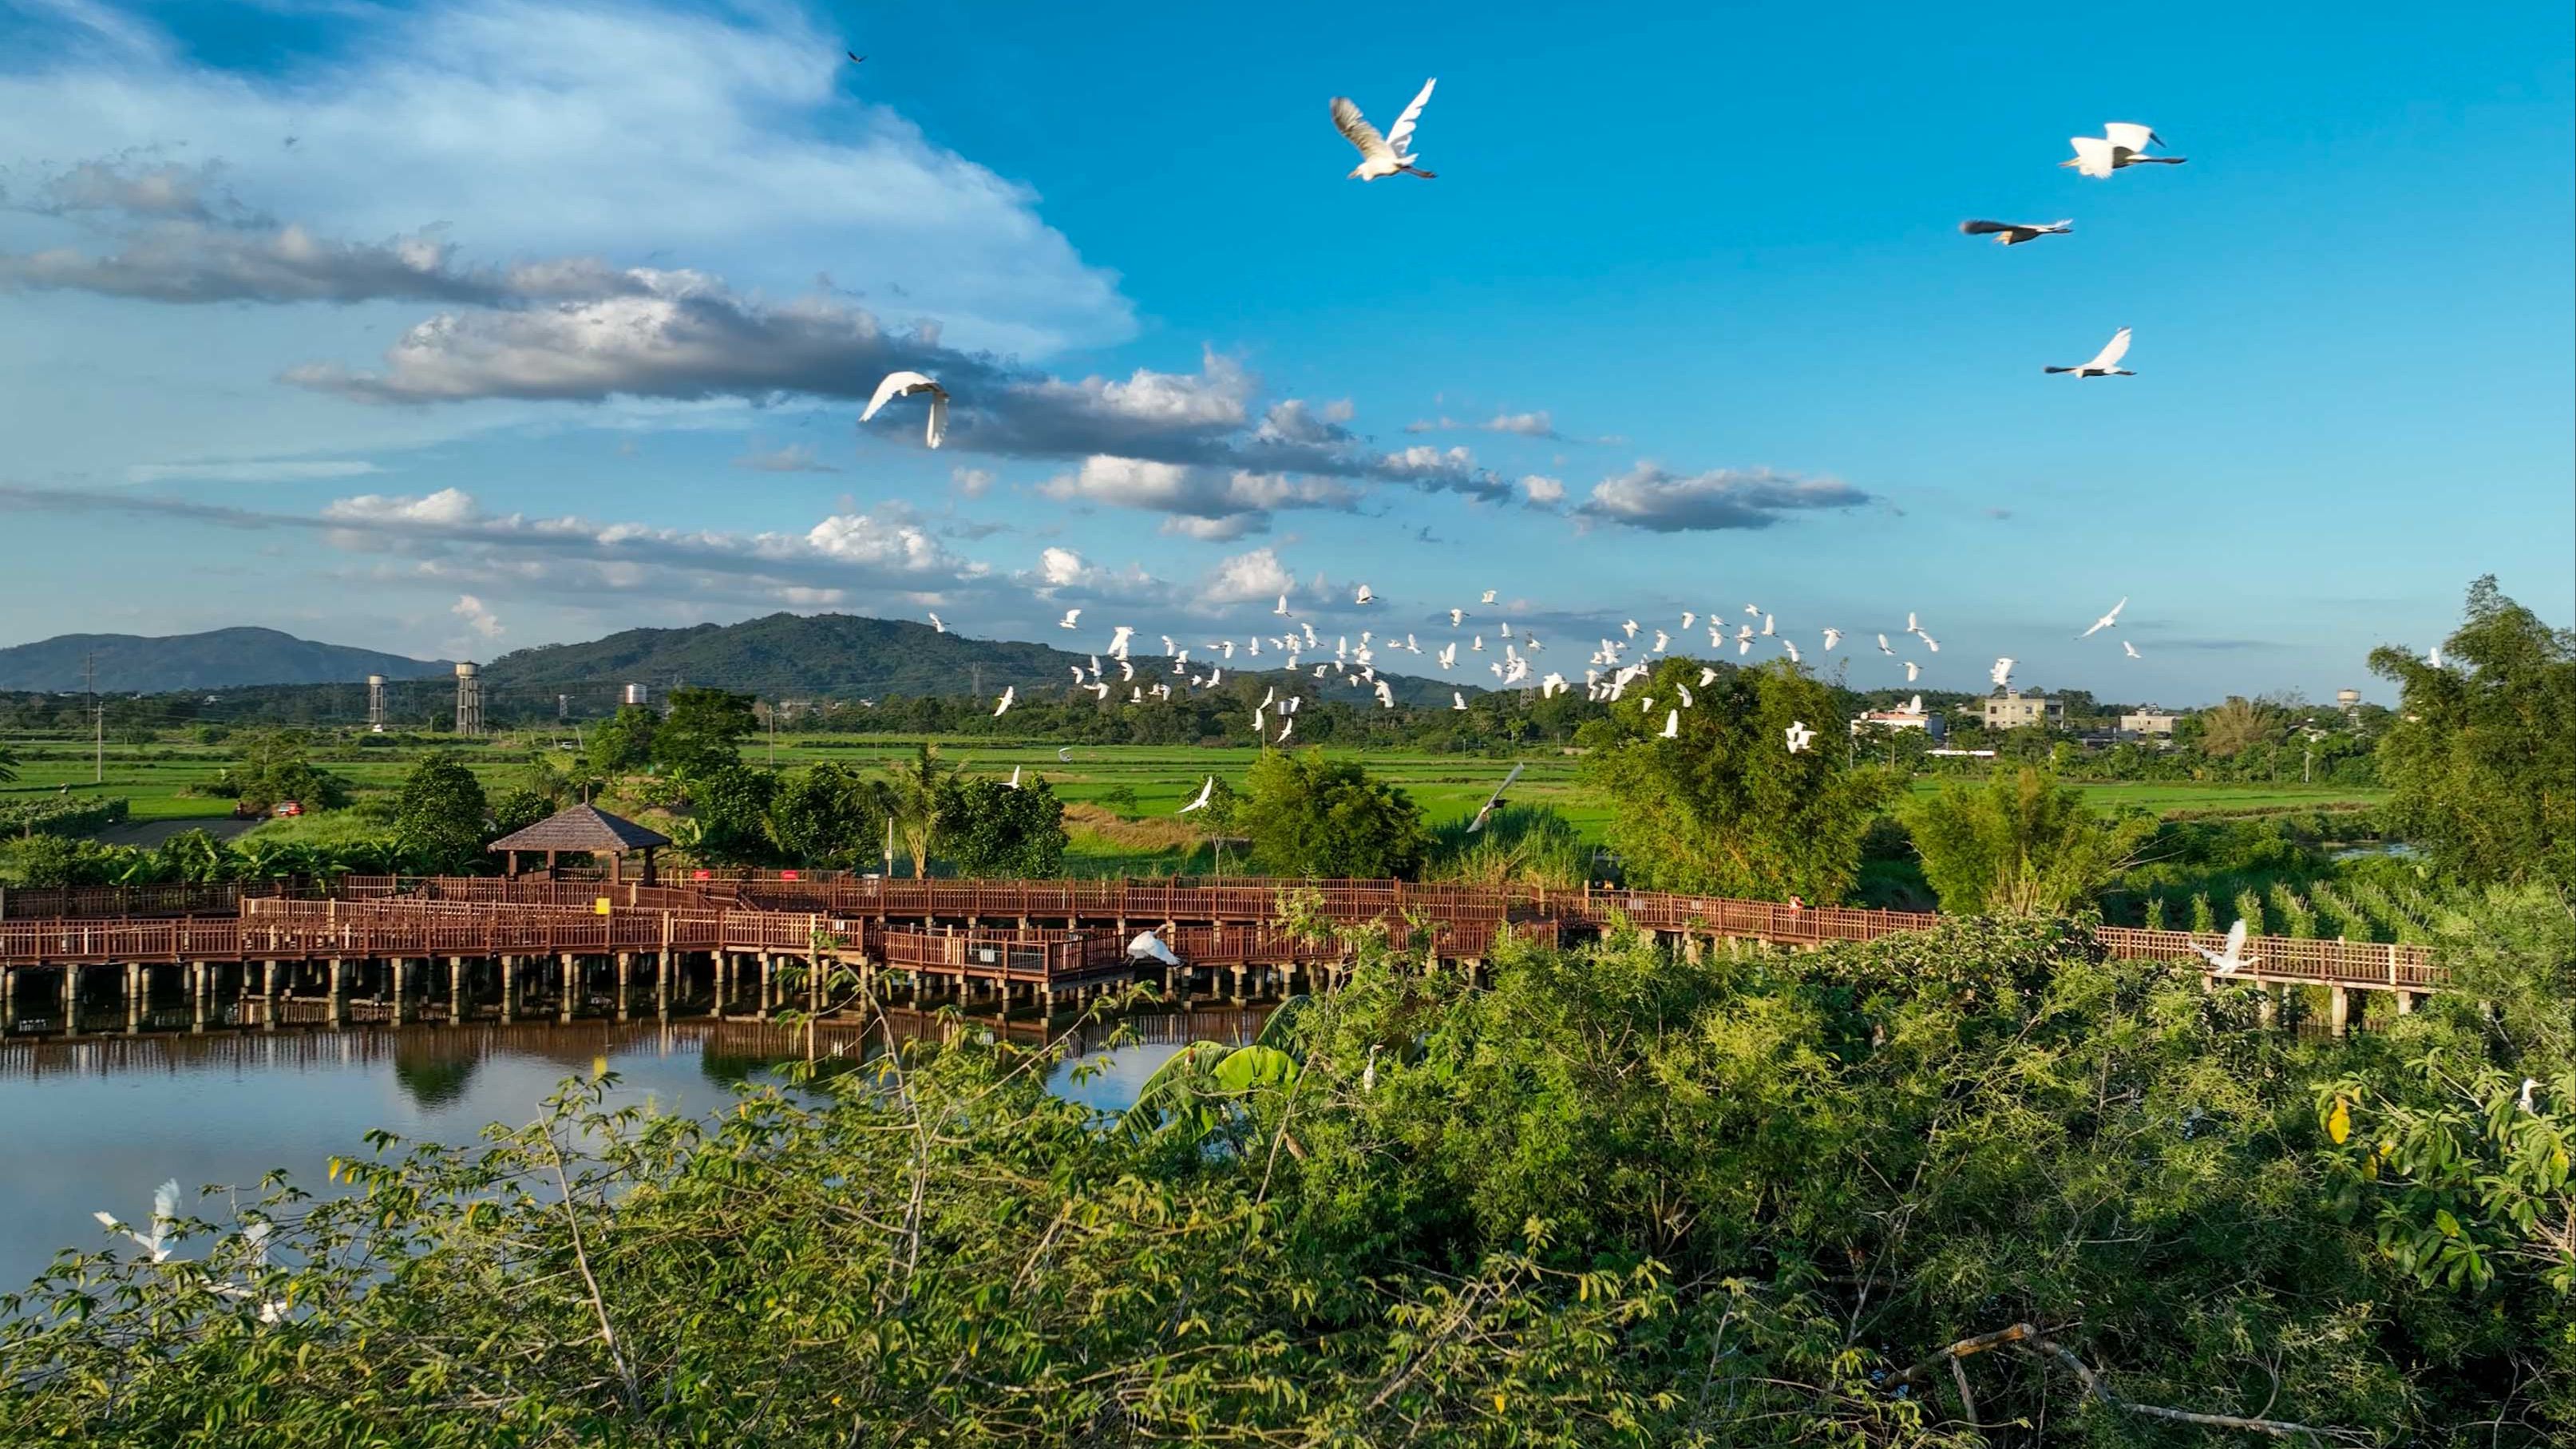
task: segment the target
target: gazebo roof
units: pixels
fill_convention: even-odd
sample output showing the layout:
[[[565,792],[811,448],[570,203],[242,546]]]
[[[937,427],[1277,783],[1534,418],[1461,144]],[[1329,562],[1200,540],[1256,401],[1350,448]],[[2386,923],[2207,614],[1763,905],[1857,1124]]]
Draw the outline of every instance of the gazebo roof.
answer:
[[[670,838],[584,802],[493,842],[487,849],[492,852],[543,852],[613,854],[669,846]]]

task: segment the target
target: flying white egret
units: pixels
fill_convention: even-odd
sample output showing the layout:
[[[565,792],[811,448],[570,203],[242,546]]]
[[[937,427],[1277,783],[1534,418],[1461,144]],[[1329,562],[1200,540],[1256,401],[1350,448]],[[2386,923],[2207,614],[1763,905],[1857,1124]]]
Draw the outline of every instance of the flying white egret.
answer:
[[[2443,667],[2443,662],[2439,646],[2435,645],[2429,648],[2426,661],[2429,666],[2438,669]]]
[[[1294,727],[1295,720],[1293,714],[1282,720],[1281,727],[1276,739],[1276,743],[1284,743],[1289,737]]]
[[[1904,661],[1908,684],[1915,683],[1919,679],[1920,664],[1916,661]]]
[[[145,1231],[140,1232],[125,1226],[111,1214],[103,1211],[94,1213],[94,1217],[107,1228],[119,1232],[144,1249],[154,1263],[165,1262],[170,1256],[169,1240],[177,1225],[177,1210],[180,1194],[179,1182],[171,1178],[155,1190],[151,1215]]]
[[[938,382],[924,374],[912,371],[897,371],[889,374],[881,381],[860,420],[863,425],[892,399],[926,391],[931,397],[927,427],[927,445],[934,449],[939,448],[945,432],[950,395]]]
[[[1007,686],[1000,697],[994,712],[994,717],[999,717],[1009,709],[1015,700],[1015,686]]]
[[[1640,628],[1639,622],[1633,619],[1628,619],[1621,626],[1629,640],[1634,640]]]
[[[1793,754],[1803,752],[1810,744],[1815,736],[1815,731],[1805,725],[1803,721],[1793,720],[1785,730],[1787,750]]]
[[[1843,636],[1839,629],[1828,627],[1822,631],[1825,651],[1830,652],[1835,649]]]
[[[2135,123],[2114,122],[2106,124],[2104,137],[2081,136],[2069,138],[2076,156],[2058,164],[2063,168],[2071,168],[2088,177],[2108,178],[2115,170],[2138,164],[2183,164],[2188,158],[2169,156],[2144,155],[2147,146],[2165,144],[2149,127]]]
[[[1287,595],[1282,592],[1278,597],[1272,613],[1276,616],[1285,617],[1289,612]]]
[[[1453,628],[1461,626],[1465,613],[1464,609],[1453,607],[1448,611]]]
[[[1998,657],[1990,672],[1990,677],[1994,685],[1999,688],[2006,687],[2012,668],[2016,662],[2012,657]]]
[[[1909,611],[1904,632],[1911,634],[1920,633],[1918,617],[1914,611]]]
[[[1801,655],[1795,642],[1784,638],[1782,642],[1787,657],[1793,664],[1801,662]]]
[[[1464,711],[1469,707],[1463,697],[1463,692],[1453,691],[1453,711]]]
[[[931,612],[927,616],[934,628],[935,633],[943,634],[947,632],[943,622],[937,613]]]
[[[2087,363],[2072,367],[2058,366],[2044,366],[2043,371],[2049,374],[2070,374],[2078,377],[2135,376],[2134,372],[2117,366],[2131,345],[2132,329],[2123,326],[2113,336],[2096,357]]]
[[[2065,234],[2071,232],[2071,219],[2063,219],[2052,223],[2008,223],[1989,220],[1967,220],[1959,224],[1960,233],[1968,235],[1992,235],[1999,244],[2007,247],[2027,242],[2044,235]]]
[[[1127,953],[1130,960],[1152,959],[1169,966],[1179,966],[1181,962],[1168,946],[1151,930],[1145,930],[1134,937],[1128,945]]]
[[[1082,610],[1077,607],[1066,611],[1063,617],[1058,623],[1058,627],[1067,630],[1073,630],[1077,628],[1077,622]]]
[[[1211,798],[1215,782],[1212,775],[1207,777],[1201,790],[1194,799],[1180,809],[1177,813],[1182,814],[1190,813],[1206,806]]]
[[[1482,592],[1480,602],[1486,605],[1493,605],[1496,601],[1498,591],[1489,589]]]
[[[1107,651],[1110,655],[1124,659],[1130,650],[1130,642],[1134,632],[1132,626],[1118,625],[1114,626],[1113,637]]]
[[[2078,639],[2088,638],[2104,629],[2116,627],[2119,615],[2125,607],[2129,599],[2125,595],[2113,608],[2094,622]]]
[[[1418,119],[1436,85],[1436,77],[1428,80],[1387,133],[1382,136],[1349,98],[1337,96],[1331,99],[1330,110],[1335,127],[1361,153],[1361,163],[1348,174],[1348,179],[1373,180],[1404,172],[1429,180],[1436,174],[1416,166],[1418,157],[1409,150]]]
[[[1894,652],[1887,635],[1882,632],[1877,635],[1877,645],[1881,653],[1893,656]]]
[[[1397,706],[1389,683],[1383,679],[1375,682],[1375,694],[1382,708],[1392,709]]]
[[[2125,639],[2121,641],[2126,658],[2137,659],[2142,657],[2131,642]]]
[[[1375,597],[1370,586],[1361,583],[1356,589],[1354,601],[1356,605],[1366,605],[1374,602]]]
[[[1917,636],[1926,647],[1929,652],[1937,654],[1940,650],[1940,646],[1937,640],[1927,633],[1921,633]]]
[[[1022,767],[1015,765],[1009,778],[1005,783],[1004,788],[1015,790],[1021,789]]]
[[[1070,763],[1072,759],[1072,751],[1070,747],[1061,747],[1058,752],[1059,763]]]
[[[2241,917],[2234,921],[2226,937],[2223,951],[2213,951],[2196,943],[2192,944],[2192,950],[2211,965],[2217,975],[2226,976],[2258,963],[2262,958],[2242,955],[2248,932],[2247,922]]]
[[[1666,720],[1660,733],[1660,738],[1673,739],[1678,738],[1679,726],[1679,709],[1668,710]]]

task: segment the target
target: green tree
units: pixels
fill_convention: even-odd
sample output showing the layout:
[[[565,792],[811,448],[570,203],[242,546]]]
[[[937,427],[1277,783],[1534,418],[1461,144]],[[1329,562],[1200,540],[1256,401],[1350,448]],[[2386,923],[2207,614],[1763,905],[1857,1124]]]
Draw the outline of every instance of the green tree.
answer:
[[[942,822],[954,805],[960,763],[943,760],[935,743],[923,742],[910,761],[888,767],[888,801],[896,828],[912,861],[915,879],[924,877],[938,839]]]
[[[2445,662],[2437,667],[2409,650],[2386,645],[2371,654],[2371,669],[2401,685],[2401,706],[2377,752],[2380,777],[2393,791],[2385,813],[2393,826],[2426,849],[2440,869],[2477,881],[2576,880],[2576,630],[2551,628],[2533,612],[2503,595],[2491,575],[2470,586],[2464,624],[2441,644]]]
[[[294,801],[309,810],[339,809],[348,804],[350,795],[346,781],[313,765],[309,759],[310,738],[303,730],[268,730],[252,735],[241,747],[242,764],[225,772],[222,781],[250,808],[264,812],[279,803]]]
[[[1842,710],[1829,689],[1785,662],[1721,673],[1706,686],[1698,685],[1699,664],[1675,657],[1628,685],[1622,702],[1583,729],[1595,749],[1587,771],[1614,807],[1608,837],[1635,885],[1773,900],[1796,894],[1821,904],[1841,901],[1857,880],[1864,836],[1877,809],[1896,787],[1894,777],[1876,767],[1851,765]],[[1815,732],[1813,744],[1796,754],[1787,750],[1787,732],[1794,722]],[[1688,688],[1693,704],[1678,710],[1676,738],[1661,738],[1661,728]]]
[[[774,864],[779,857],[769,829],[769,818],[780,781],[778,773],[729,763],[700,770],[689,784],[688,797],[692,821],[697,831],[692,852],[710,864],[749,866]]]
[[[14,782],[18,777],[19,758],[5,742],[0,742],[0,783]]]
[[[489,800],[490,830],[495,838],[509,835],[542,821],[557,812],[557,806],[545,795],[521,785],[504,791]]]
[[[1939,794],[1916,802],[1905,812],[1913,842],[1942,909],[1956,913],[2060,914],[2088,907],[2159,827],[2155,817],[2141,812],[2107,820],[2091,809],[2081,792],[2058,785],[2054,777],[2027,766],[2015,771],[1997,771],[1980,787],[1951,782]]]
[[[2280,713],[2262,702],[2231,695],[2221,704],[2202,711],[2199,716],[2198,746],[2204,753],[2217,758],[2232,758],[2255,746],[2277,739],[2284,725]]]
[[[801,866],[850,869],[863,868],[877,860],[890,807],[886,786],[844,765],[827,763],[783,776],[772,797],[764,828],[783,859]]]
[[[703,773],[736,763],[740,744],[759,726],[752,696],[714,688],[688,687],[674,690],[669,697],[669,710],[654,733],[651,745],[652,760],[666,770],[690,774]]]
[[[615,716],[595,730],[589,737],[586,753],[589,766],[600,775],[611,776],[643,770],[654,758],[654,739],[660,723],[659,717],[645,706],[629,704],[620,707]]]
[[[1358,762],[1328,759],[1318,747],[1303,752],[1267,752],[1252,766],[1233,814],[1238,828],[1251,839],[1253,853],[1266,870],[1276,874],[1347,878],[1414,877],[1432,845],[1420,811],[1405,792],[1372,776]]]
[[[477,779],[453,753],[440,752],[424,758],[407,773],[399,792],[395,818],[395,837],[400,847],[427,870],[440,873],[466,873],[482,864],[488,813],[486,797]]]
[[[1042,779],[1016,788],[988,776],[964,780],[956,789],[952,807],[941,828],[945,852],[961,873],[969,876],[1043,878],[1060,875],[1068,837],[1062,823],[1063,808],[1049,784]]]

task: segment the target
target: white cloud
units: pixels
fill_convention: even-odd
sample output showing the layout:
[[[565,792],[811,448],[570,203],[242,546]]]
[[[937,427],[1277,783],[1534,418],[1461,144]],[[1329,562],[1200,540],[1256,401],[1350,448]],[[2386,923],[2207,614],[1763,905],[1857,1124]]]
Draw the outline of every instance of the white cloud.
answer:
[[[1349,507],[1357,497],[1349,488],[1335,481],[1103,455],[1088,457],[1075,472],[1049,480],[1039,490],[1051,499],[1161,512],[1173,516],[1166,529],[1199,538],[1229,538],[1266,527],[1269,514],[1282,509]]]
[[[1294,590],[1297,581],[1269,547],[1224,558],[1208,575],[1198,594],[1207,602],[1219,606],[1257,601],[1267,601]]]
[[[1532,507],[1550,508],[1562,503],[1566,495],[1565,485],[1558,478],[1533,474],[1521,478],[1521,486],[1527,501]]]
[[[183,481],[234,483],[324,481],[377,474],[383,471],[377,464],[362,460],[277,460],[216,461],[133,465],[126,470],[129,481],[140,483]]]
[[[500,621],[484,604],[480,598],[472,594],[462,594],[449,611],[464,621],[469,629],[486,640],[496,640],[507,631]]]
[[[996,475],[989,470],[960,466],[952,469],[952,482],[959,492],[968,498],[979,498],[985,496],[997,480]]]
[[[1654,463],[1640,463],[1628,472],[1596,483],[1578,514],[1657,533],[1767,528],[1792,511],[1855,508],[1871,501],[1870,494],[1834,479],[1805,477],[1764,468],[1711,470],[1693,475],[1676,475]]]
[[[335,521],[355,524],[463,526],[485,518],[476,498],[452,486],[424,496],[380,495],[357,495],[336,500],[326,505],[322,516]]]
[[[732,466],[747,470],[786,473],[814,472],[819,473],[839,472],[838,468],[819,461],[811,444],[789,444],[773,450],[763,450],[755,444],[742,455],[732,460]]]
[[[1049,587],[1064,587],[1082,583],[1093,571],[1088,569],[1079,553],[1066,548],[1050,546],[1042,551],[1038,570],[1041,581]]]

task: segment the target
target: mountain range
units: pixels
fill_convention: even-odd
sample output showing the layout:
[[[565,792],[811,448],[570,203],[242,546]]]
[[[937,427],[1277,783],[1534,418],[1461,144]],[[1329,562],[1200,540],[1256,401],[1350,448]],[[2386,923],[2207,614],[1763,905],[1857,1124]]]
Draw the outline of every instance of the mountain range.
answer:
[[[488,701],[569,693],[589,708],[612,699],[623,684],[643,684],[656,699],[678,684],[720,687],[768,698],[994,695],[1006,687],[1030,690],[1070,684],[1074,666],[1090,667],[1092,654],[1017,641],[971,638],[916,622],[837,614],[778,614],[732,624],[625,630],[594,641],[530,647],[504,654],[481,669]],[[397,681],[447,678],[454,665],[302,640],[271,629],[237,628],[162,638],[72,634],[0,650],[0,689],[59,691],[82,689],[82,657],[94,652],[102,692],[149,693],[256,686],[361,682],[371,672]],[[1453,687],[1473,696],[1478,686],[1383,672],[1400,703],[1446,705]],[[1240,650],[1234,663],[1221,663],[1229,675],[1266,673]],[[1189,671],[1203,673],[1206,661],[1194,659]]]
[[[396,681],[451,675],[454,664],[302,639],[273,629],[240,626],[186,635],[155,637],[113,634],[72,634],[0,649],[0,690],[67,692],[89,688],[84,661],[95,662],[95,688],[104,693],[152,693],[247,686],[362,682],[372,673]]]

